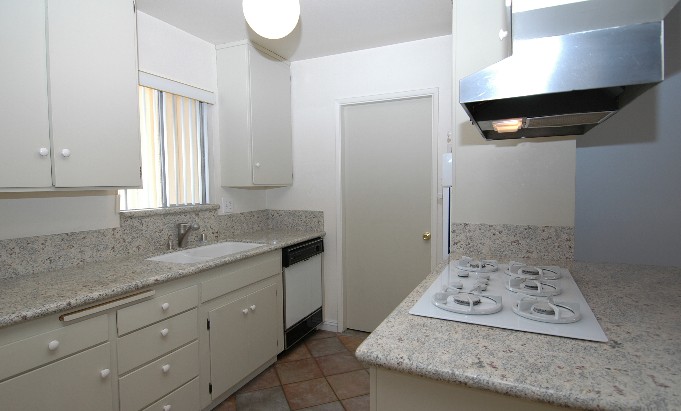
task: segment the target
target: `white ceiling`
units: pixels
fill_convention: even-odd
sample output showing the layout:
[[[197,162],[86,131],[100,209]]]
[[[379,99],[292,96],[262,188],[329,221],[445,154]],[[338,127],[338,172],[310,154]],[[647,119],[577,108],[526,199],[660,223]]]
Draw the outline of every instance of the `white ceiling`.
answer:
[[[452,0],[301,0],[301,15],[297,28],[288,36],[279,40],[268,40],[257,35],[248,27],[244,19],[240,0],[137,0],[137,9],[211,43],[218,44],[227,43],[248,38],[260,44],[290,60],[300,60],[452,34]]]

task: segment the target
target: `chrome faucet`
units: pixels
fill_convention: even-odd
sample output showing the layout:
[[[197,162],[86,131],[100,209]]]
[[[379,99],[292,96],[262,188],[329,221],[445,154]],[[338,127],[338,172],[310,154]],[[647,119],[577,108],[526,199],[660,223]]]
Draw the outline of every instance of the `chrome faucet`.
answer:
[[[188,239],[188,234],[192,231],[198,230],[200,227],[198,223],[192,223],[194,224],[186,223],[180,223],[177,225],[178,229],[178,247],[182,248],[186,247]]]

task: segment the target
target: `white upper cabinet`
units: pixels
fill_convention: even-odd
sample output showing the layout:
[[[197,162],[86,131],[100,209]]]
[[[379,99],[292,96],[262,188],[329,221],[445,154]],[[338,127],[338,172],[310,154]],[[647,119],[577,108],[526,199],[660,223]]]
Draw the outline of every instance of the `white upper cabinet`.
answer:
[[[290,72],[288,64],[248,43],[225,46],[219,46],[217,50],[220,143],[221,149],[221,185],[228,187],[252,187],[283,186],[292,185],[292,146]]]
[[[0,5],[0,47],[3,57],[3,62],[0,66],[0,140],[2,149],[0,151],[0,187],[52,187],[51,172],[47,83],[47,50],[45,24],[45,0],[1,0]]]
[[[3,148],[0,159],[0,188],[136,187],[140,185],[140,149],[137,78],[136,23],[134,5],[131,0],[3,0],[0,4],[0,50],[7,59],[0,72],[1,105],[0,120],[0,142]]]

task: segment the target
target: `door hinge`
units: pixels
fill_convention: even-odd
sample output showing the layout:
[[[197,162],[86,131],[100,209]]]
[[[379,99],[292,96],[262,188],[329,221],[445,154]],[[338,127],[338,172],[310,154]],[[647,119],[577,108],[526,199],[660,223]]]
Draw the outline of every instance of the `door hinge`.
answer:
[[[210,330],[210,321],[211,320],[207,319],[207,330]]]
[[[133,1],[133,12],[136,12],[136,3],[137,2]]]
[[[212,384],[213,383],[209,383],[209,394],[212,394],[213,389]]]

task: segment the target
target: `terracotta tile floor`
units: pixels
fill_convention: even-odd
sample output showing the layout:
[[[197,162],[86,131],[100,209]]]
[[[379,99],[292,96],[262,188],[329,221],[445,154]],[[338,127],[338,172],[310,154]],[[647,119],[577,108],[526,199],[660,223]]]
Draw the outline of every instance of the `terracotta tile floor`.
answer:
[[[342,333],[334,333],[326,331],[317,331],[295,346],[279,356],[278,361],[214,409],[214,411],[267,411],[290,410],[319,411],[369,411],[369,372],[354,356],[354,351],[368,334],[349,330]]]

